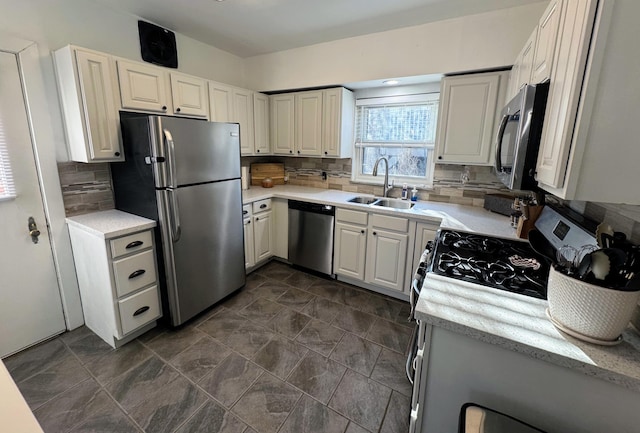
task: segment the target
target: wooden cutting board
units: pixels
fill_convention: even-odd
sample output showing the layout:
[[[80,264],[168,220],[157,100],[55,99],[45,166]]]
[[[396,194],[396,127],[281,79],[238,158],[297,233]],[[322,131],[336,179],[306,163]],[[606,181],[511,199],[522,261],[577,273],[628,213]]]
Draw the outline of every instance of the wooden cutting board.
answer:
[[[255,185],[259,186],[262,184],[262,180],[268,177],[272,179],[274,185],[284,185],[284,180],[285,172],[283,163],[255,163],[251,165],[251,185]]]

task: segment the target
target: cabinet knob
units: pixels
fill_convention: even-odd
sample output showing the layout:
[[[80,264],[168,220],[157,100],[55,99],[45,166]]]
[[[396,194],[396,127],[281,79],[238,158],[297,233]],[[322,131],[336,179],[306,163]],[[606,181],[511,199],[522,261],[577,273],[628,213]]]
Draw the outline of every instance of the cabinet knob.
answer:
[[[438,159],[441,160],[443,159],[442,156],[438,156]]]
[[[326,155],[328,155],[328,152],[326,151],[323,153]]]
[[[363,230],[362,228],[361,233],[364,234],[365,232],[364,228]]]
[[[166,111],[167,110],[167,106],[162,106],[162,111]]]
[[[372,234],[375,236],[377,235],[377,232],[374,231]]]
[[[260,150],[258,149],[257,148],[256,153],[260,153]]]
[[[296,152],[299,154],[302,152],[299,150]]]
[[[177,109],[176,107],[176,112],[180,112],[181,110],[181,109],[179,106]]]
[[[290,149],[290,153],[293,153],[292,149],[291,151]]]
[[[116,152],[113,154],[117,157],[119,157],[121,153],[120,152]]]

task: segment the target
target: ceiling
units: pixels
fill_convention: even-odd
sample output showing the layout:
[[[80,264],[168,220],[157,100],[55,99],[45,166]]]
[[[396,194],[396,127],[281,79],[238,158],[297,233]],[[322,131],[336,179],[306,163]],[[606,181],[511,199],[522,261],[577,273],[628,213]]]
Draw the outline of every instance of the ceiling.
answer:
[[[100,3],[132,14],[161,26],[242,57],[247,57],[340,39],[488,11],[538,2],[542,0],[223,0],[94,0]]]

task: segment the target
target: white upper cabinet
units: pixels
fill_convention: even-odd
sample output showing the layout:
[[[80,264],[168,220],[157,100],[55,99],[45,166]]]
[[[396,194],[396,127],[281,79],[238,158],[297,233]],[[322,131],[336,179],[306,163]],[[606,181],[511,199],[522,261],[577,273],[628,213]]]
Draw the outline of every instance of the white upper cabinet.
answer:
[[[225,84],[209,81],[210,115],[211,121],[218,122],[231,122],[234,116],[233,107],[233,87]]]
[[[353,94],[350,90],[343,88],[333,88],[321,90],[279,94],[270,96],[270,108],[271,142],[273,154],[304,156],[316,156],[340,158],[351,158],[354,135],[355,101]]]
[[[117,59],[117,65],[120,88],[121,103],[121,107],[126,110],[137,110],[164,113],[171,113],[173,110],[169,96],[170,92],[167,80],[167,75],[163,69],[145,64]]]
[[[536,28],[529,37],[519,57],[520,62],[517,68],[517,76],[515,86],[515,93],[509,96],[510,98],[514,97],[523,86],[531,83],[531,76],[533,65],[535,50],[536,39],[538,34],[538,29]]]
[[[623,83],[630,72],[637,69],[637,57],[629,54],[637,50],[636,20],[640,13],[640,1],[603,2],[580,0],[565,0],[560,3],[559,27],[537,168],[537,180],[542,188],[563,199],[640,205],[640,195],[637,190],[640,179],[637,163],[640,158],[640,146],[632,144],[637,142],[637,135],[633,126],[637,120],[638,102],[637,92]]]
[[[255,143],[254,150],[255,154],[270,154],[269,129],[269,97],[265,94],[254,92],[253,95],[253,109],[254,131],[254,139]]]
[[[294,152],[294,126],[295,120],[294,99],[294,94],[288,94],[270,95],[270,133],[272,150],[274,154],[287,155],[292,155]]]
[[[552,0],[548,6],[539,22],[535,44],[535,53],[533,58],[530,83],[539,83],[549,79],[551,75],[559,25],[562,2],[561,0]]]
[[[253,92],[249,90],[237,88],[233,88],[233,116],[232,121],[240,123],[240,134],[241,154],[253,154],[254,144],[254,129],[253,106]]]
[[[499,112],[504,104],[509,72],[504,71],[445,77],[442,81],[440,107],[436,143],[436,163],[479,165],[493,165],[494,130],[497,124]]]
[[[307,156],[320,156],[322,153],[322,122],[323,118],[322,101],[322,91],[310,91],[308,92],[300,92],[295,94],[295,125],[296,151],[298,155]]]
[[[193,116],[207,118],[209,117],[207,89],[207,82],[200,78],[174,72],[170,72],[171,87],[171,91],[173,103],[173,113],[176,115]]]
[[[104,54],[71,46],[67,46],[58,50],[54,54],[56,73],[62,107],[65,130],[71,160],[81,162],[124,161],[124,155],[121,148],[119,118],[114,89],[116,84],[114,67],[112,58]]]
[[[322,139],[322,156],[327,157],[350,158],[352,154],[354,135],[355,109],[355,101],[353,93],[349,90],[344,88],[336,88],[323,90],[323,100],[322,105],[323,111],[322,122],[323,120]]]

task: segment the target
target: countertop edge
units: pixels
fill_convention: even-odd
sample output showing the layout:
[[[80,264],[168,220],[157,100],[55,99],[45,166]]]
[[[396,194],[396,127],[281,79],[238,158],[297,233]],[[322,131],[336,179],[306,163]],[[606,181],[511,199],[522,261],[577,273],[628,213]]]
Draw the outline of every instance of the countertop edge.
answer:
[[[153,228],[157,225],[156,221],[117,210],[109,210],[105,211],[86,214],[66,218],[67,224],[92,234],[103,239],[107,240],[127,235],[133,233]]]
[[[450,320],[441,317],[437,317],[424,312],[416,311],[416,317],[426,323],[490,344],[543,361],[562,367],[568,368],[586,375],[613,383],[631,390],[640,392],[640,380],[596,365],[590,364],[537,347],[498,335],[484,331]],[[633,332],[631,325],[622,334]]]

